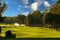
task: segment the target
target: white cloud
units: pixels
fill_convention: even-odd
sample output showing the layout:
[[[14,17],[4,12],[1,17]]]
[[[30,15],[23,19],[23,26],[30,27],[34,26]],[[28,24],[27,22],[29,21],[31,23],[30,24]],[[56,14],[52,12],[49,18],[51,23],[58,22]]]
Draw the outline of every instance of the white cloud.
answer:
[[[23,13],[20,15],[24,15],[26,16],[30,13],[28,11]]]
[[[45,1],[44,4],[45,7],[47,7],[51,6],[48,1]]]
[[[39,6],[43,5],[41,4],[44,3],[45,0],[36,0],[34,1],[39,3]]]
[[[24,8],[30,8],[30,6],[25,5]]]
[[[29,2],[28,1],[30,0],[23,0],[24,4],[28,4]]]
[[[35,2],[31,4],[31,9],[34,11],[38,10],[38,6],[39,7],[46,1],[44,0],[34,0]]]
[[[38,9],[38,4],[39,3],[35,2],[31,4],[31,8],[34,12],[35,11]]]
[[[17,7],[18,12],[19,11],[23,9],[29,9],[31,7],[26,5],[25,6],[19,5]]]

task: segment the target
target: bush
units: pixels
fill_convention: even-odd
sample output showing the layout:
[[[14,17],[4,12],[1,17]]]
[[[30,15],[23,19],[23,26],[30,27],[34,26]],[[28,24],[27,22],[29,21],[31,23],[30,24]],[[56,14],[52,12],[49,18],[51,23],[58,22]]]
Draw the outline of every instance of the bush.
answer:
[[[11,31],[9,29],[6,33],[6,38],[16,38],[16,35],[11,33]]]

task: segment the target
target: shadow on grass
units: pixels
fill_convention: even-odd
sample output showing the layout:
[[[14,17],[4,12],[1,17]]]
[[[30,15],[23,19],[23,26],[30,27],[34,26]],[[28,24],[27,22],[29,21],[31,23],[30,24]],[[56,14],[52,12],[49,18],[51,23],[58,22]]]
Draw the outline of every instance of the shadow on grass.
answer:
[[[0,35],[0,40],[60,40],[60,38],[9,38],[1,37]]]
[[[5,35],[7,36],[4,37],[0,36],[0,40],[12,40],[16,39],[16,35],[11,33],[11,31],[9,30],[7,31],[6,31]],[[0,32],[0,34],[1,34],[1,33]]]

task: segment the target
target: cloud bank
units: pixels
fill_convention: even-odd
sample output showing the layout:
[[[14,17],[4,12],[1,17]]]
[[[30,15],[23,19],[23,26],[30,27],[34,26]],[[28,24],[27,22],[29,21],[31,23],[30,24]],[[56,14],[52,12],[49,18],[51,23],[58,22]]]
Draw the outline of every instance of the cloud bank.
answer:
[[[19,9],[19,8],[23,8],[24,9],[25,8],[25,9],[29,9],[33,11],[39,10],[40,8],[39,7],[41,7],[42,4],[44,6],[44,8],[46,8],[52,5],[49,3],[49,1],[46,0],[34,0],[34,2],[30,3],[30,0],[23,0],[23,4],[25,4],[24,6],[21,6],[18,8]],[[21,13],[25,15],[27,15],[29,13],[29,11],[26,11],[25,13]],[[54,1],[54,0],[51,0],[51,1]],[[29,3],[30,3],[30,4]]]

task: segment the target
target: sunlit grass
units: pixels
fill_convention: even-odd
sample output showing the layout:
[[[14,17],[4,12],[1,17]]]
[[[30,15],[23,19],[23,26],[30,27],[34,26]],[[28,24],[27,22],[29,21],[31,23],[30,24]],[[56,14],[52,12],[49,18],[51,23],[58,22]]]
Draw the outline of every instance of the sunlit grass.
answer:
[[[53,29],[45,28],[39,27],[35,27],[23,26],[25,27],[20,26],[8,25],[3,27],[2,26],[2,31],[1,36],[5,37],[3,36],[5,36],[5,32],[8,30],[11,30],[12,32],[12,33],[16,34],[16,38],[24,38],[28,37],[29,39],[29,37],[34,38],[38,38],[49,37],[47,38],[52,37],[50,38],[54,37],[52,38],[59,37],[60,37],[60,31],[57,31]]]

